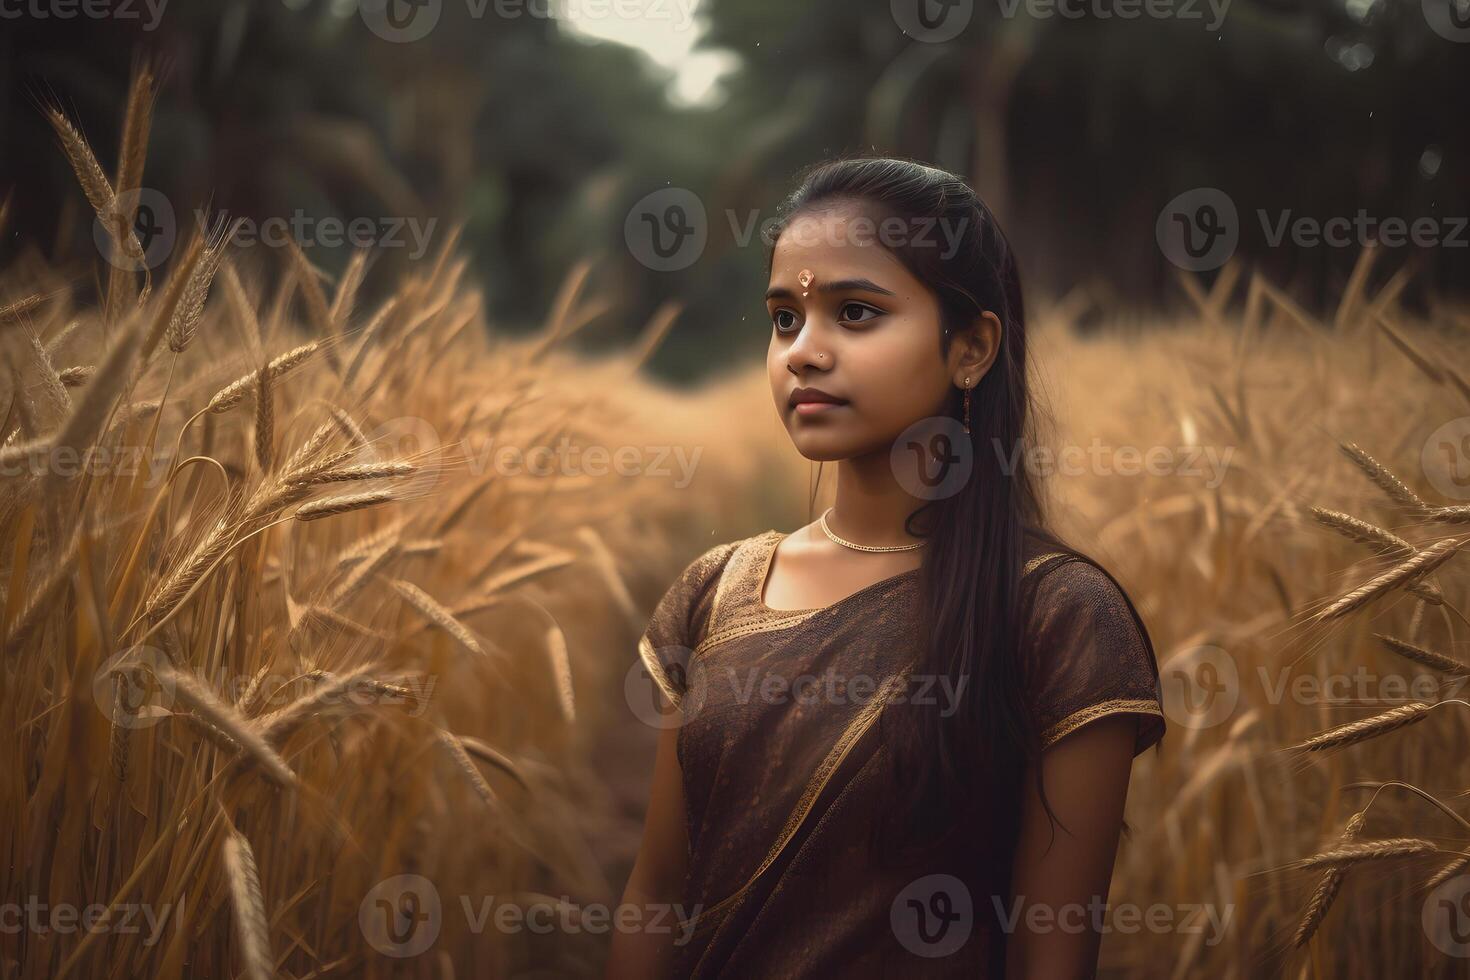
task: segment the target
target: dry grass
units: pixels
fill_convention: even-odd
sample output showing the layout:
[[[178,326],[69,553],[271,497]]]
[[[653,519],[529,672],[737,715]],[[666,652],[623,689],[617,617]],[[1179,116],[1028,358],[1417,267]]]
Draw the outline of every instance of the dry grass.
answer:
[[[575,272],[545,333],[517,341],[492,333],[451,236],[384,299],[364,303],[365,254],[333,282],[301,251],[266,257],[233,249],[226,229],[181,239],[167,270],[114,273],[93,257],[62,268],[28,250],[0,279],[0,341],[10,370],[0,377],[0,591],[0,729],[0,902],[107,907],[114,923],[146,907],[162,930],[24,931],[0,935],[0,973],[7,977],[390,976],[405,968],[365,942],[358,907],[375,883],[403,873],[426,875],[439,888],[447,915],[425,969],[450,963],[465,976],[505,975],[532,964],[531,936],[470,927],[457,898],[545,893],[612,905],[620,890],[593,854],[611,805],[587,749],[626,715],[620,696],[641,617],[686,558],[676,544],[703,505],[664,495],[647,479],[500,471],[485,446],[632,445],[643,439],[632,386],[649,346],[584,363],[559,346],[589,309]],[[58,114],[52,121],[98,215],[116,228],[118,194],[143,179],[135,170],[109,178],[76,127]],[[534,961],[571,975],[595,971],[605,938],[589,934]],[[145,78],[130,97],[124,169],[140,167],[151,81]],[[90,305],[73,294],[98,268],[106,292]],[[595,697],[575,703],[572,680]],[[98,462],[70,468],[69,454]]]
[[[1410,837],[1447,853],[1463,851],[1470,836],[1462,794],[1470,787],[1463,677],[1470,575],[1453,516],[1462,502],[1435,491],[1422,462],[1431,432],[1470,413],[1470,399],[1445,370],[1430,376],[1423,366],[1453,364],[1470,320],[1451,307],[1415,321],[1395,308],[1396,274],[1377,296],[1361,292],[1367,276],[1356,276],[1339,322],[1328,327],[1278,299],[1279,292],[1257,278],[1237,308],[1232,295],[1245,276],[1222,275],[1210,296],[1195,287],[1201,321],[1080,341],[1042,316],[1040,356],[1053,364],[1058,444],[1152,447],[1234,447],[1232,460],[1217,486],[1179,474],[1080,474],[1054,482],[1066,530],[1117,572],[1149,624],[1161,663],[1171,728],[1162,753],[1138,759],[1128,805],[1135,834],[1120,852],[1110,902],[1234,908],[1233,924],[1224,943],[1172,930],[1105,937],[1102,965],[1117,975],[1351,977],[1425,975],[1459,966],[1431,945],[1420,921],[1435,869],[1458,874],[1426,857],[1368,862],[1314,880],[1302,858],[1357,846],[1388,856],[1386,842]],[[1236,668],[1236,705],[1219,723],[1194,729],[1177,671],[1201,644],[1225,650]],[[1364,844],[1336,839],[1349,813]],[[1364,271],[1379,257],[1369,249],[1359,263]]]

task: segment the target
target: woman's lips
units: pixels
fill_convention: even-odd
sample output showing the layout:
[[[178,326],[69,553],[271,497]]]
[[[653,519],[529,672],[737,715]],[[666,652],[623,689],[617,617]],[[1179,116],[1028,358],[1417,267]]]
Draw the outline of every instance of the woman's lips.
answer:
[[[847,403],[838,403],[819,401],[806,401],[797,403],[793,408],[797,415],[808,416],[822,414],[828,411],[845,407]]]

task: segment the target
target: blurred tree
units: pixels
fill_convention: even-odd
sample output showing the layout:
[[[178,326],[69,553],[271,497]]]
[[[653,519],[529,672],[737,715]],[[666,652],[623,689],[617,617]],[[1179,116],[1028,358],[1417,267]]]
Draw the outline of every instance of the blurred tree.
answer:
[[[435,29],[413,43],[391,43],[371,31],[355,0],[202,0],[170,4],[154,30],[134,20],[20,17],[0,21],[0,192],[18,188],[2,253],[24,238],[56,248],[89,241],[89,219],[36,103],[59,99],[80,121],[107,168],[112,166],[133,50],[150,51],[165,68],[146,180],[186,210],[207,204],[235,215],[434,220],[435,241],[460,217],[496,320],[511,330],[539,321],[571,265],[588,255],[598,260],[590,288],[615,302],[623,337],[672,296],[687,310],[656,363],[671,376],[688,378],[763,347],[770,333],[762,302],[766,248],[757,231],[805,164],[841,153],[909,155],[967,175],[995,209],[1018,248],[1032,293],[1061,293],[1087,282],[1121,312],[1178,301],[1173,269],[1154,242],[1154,222],[1167,201],[1191,187],[1220,187],[1236,202],[1243,228],[1238,252],[1311,306],[1330,303],[1351,270],[1358,248],[1271,246],[1260,218],[1377,216],[1452,218],[1470,213],[1470,141],[1453,96],[1470,82],[1470,46],[1436,35],[1418,2],[1235,0],[1216,18],[1208,3],[1180,5],[1198,16],[1121,18],[1102,1],[1060,5],[1075,16],[1040,16],[1043,7],[1010,0],[941,8],[970,13],[962,32],[934,42],[902,32],[896,0],[703,0],[701,49],[732,52],[740,66],[718,99],[691,108],[669,102],[666,73],[636,49],[584,39],[525,5],[442,0]],[[705,207],[709,240],[698,262],[674,272],[655,272],[638,261],[623,236],[633,203],[664,187],[690,188]],[[1424,290],[1463,289],[1469,260],[1465,247],[1401,248],[1395,259],[1417,253]],[[346,262],[346,248],[312,253],[329,270]],[[383,250],[379,263],[401,261],[405,249]],[[588,334],[591,343],[620,340],[609,331]]]

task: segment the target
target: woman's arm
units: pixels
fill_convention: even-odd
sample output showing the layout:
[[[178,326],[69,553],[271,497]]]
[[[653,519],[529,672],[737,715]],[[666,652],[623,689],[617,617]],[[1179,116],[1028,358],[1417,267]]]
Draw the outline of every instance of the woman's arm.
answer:
[[[648,904],[671,906],[680,902],[687,866],[688,849],[682,776],[676,750],[679,727],[673,725],[661,731],[657,746],[650,797],[640,849],[621,901],[644,908],[632,921],[658,921],[665,926],[658,931],[613,931],[610,953],[605,973],[606,980],[641,980],[668,975],[674,939],[680,934],[676,923],[671,926],[673,912],[666,908],[657,916],[649,915]]]
[[[1108,921],[1106,905],[1136,742],[1137,719],[1129,715],[1111,715],[1092,722],[1063,737],[1042,753],[1041,764],[1046,796],[1059,823],[1053,829],[1036,788],[1034,771],[1027,771],[1022,789],[1021,825],[1014,865],[1012,905],[1001,911],[1004,922],[1015,921],[1007,942],[1007,980],[1042,977],[1057,980],[1095,976],[1101,926]]]

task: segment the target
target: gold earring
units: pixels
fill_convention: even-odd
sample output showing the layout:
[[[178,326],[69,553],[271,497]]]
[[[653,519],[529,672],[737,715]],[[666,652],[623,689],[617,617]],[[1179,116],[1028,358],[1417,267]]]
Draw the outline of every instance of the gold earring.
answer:
[[[964,380],[963,421],[963,431],[968,434],[970,431],[970,419],[971,389],[969,385],[970,378],[967,375]]]
[[[798,276],[798,280],[803,289],[803,297],[807,296],[809,292],[806,291],[814,280],[814,274],[808,269],[802,269]]]

